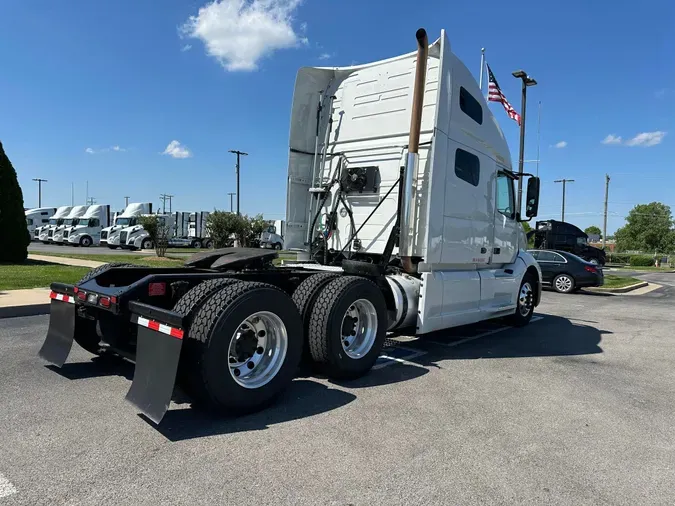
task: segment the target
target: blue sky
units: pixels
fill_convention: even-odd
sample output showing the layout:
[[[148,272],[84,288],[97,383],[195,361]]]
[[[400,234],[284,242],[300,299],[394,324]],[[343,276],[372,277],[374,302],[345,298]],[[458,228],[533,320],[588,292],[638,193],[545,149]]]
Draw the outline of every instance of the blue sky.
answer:
[[[478,76],[481,46],[510,103],[520,109],[520,83],[509,73],[523,67],[540,84],[529,90],[525,159],[537,158],[537,103],[541,101],[540,175],[543,183],[539,218],[560,218],[561,186],[552,181],[563,177],[576,180],[568,185],[566,219],[580,226],[602,223],[605,172],[611,174],[608,231],[616,230],[634,204],[658,200],[675,207],[675,67],[673,63],[675,7],[669,0],[648,0],[642,3],[570,1],[563,4],[530,0],[469,2],[425,1],[416,9],[401,0],[259,0],[244,2],[223,0],[213,5],[202,0],[119,0],[113,3],[72,0],[68,2],[7,0],[0,5],[0,138],[17,171],[27,207],[37,205],[37,176],[50,180],[43,187],[43,205],[69,205],[73,181],[76,203],[84,203],[86,182],[97,202],[123,208],[124,196],[158,205],[160,193],[174,194],[173,210],[229,208],[229,192],[235,191],[234,156],[226,151],[237,148],[251,154],[242,160],[241,211],[278,219],[284,216],[289,113],[296,70],[303,65],[347,65],[380,59],[415,50],[414,30],[424,26],[433,41],[445,27],[454,51]],[[507,136],[515,165],[518,154],[518,128],[497,103],[491,106]],[[520,25],[526,37],[515,33]]]

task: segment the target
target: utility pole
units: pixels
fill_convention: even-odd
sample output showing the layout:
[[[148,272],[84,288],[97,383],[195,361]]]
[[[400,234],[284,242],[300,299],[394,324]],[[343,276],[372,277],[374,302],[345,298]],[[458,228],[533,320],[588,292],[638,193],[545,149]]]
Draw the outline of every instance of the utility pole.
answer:
[[[71,182],[71,206],[74,206],[74,182]]]
[[[166,214],[166,200],[169,200],[169,213],[171,213],[171,200],[174,195],[165,194],[161,194],[160,197],[163,203],[162,206],[162,214]]]
[[[237,158],[236,167],[236,184],[237,206],[237,215],[240,215],[240,156],[246,156],[249,154],[244,152],[236,150],[229,150],[230,153],[236,154]]]
[[[128,196],[123,197],[125,198],[125,208],[128,207],[129,203],[129,199],[130,197]]]
[[[230,211],[232,214],[233,210],[233,196],[237,193],[233,192],[229,192],[228,194],[230,197],[231,210]]]
[[[574,182],[574,180],[570,179],[563,179],[559,180],[555,180],[554,182],[557,183],[561,183],[561,181],[563,185],[562,200],[562,216],[561,221],[565,222],[565,203],[566,187],[566,183],[570,182]]]
[[[524,70],[517,70],[511,74],[516,78],[521,79],[522,83],[521,109],[520,120],[520,140],[518,191],[516,209],[519,216],[521,212],[523,172],[524,156],[525,132],[526,111],[527,91],[527,87],[536,85],[537,81],[529,76]]]
[[[41,186],[43,182],[49,182],[45,179],[37,178],[33,178],[33,182],[34,181],[38,182],[38,189],[39,187],[38,194],[38,208],[42,207],[41,206]]]
[[[604,212],[604,221],[603,225],[602,244],[602,248],[604,249],[606,245],[607,227],[608,200],[608,190],[609,186],[610,178],[608,174],[605,175],[606,183],[605,189]]]
[[[88,179],[86,182],[86,195],[85,204],[87,203],[89,199],[88,186]]]
[[[89,197],[87,200],[86,204],[88,205],[92,205],[95,204],[96,200],[94,197]]]

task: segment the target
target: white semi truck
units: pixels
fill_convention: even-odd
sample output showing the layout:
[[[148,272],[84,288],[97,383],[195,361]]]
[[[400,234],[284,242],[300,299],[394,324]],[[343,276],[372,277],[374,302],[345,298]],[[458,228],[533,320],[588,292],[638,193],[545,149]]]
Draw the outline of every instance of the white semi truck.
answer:
[[[65,230],[73,226],[78,224],[79,220],[86,212],[89,206],[87,205],[73,207],[67,217],[64,219],[62,224],[56,227],[53,231],[49,230],[48,244],[64,245],[64,239],[63,235]]]
[[[62,206],[57,209],[53,216],[49,220],[49,224],[36,228],[35,233],[35,239],[47,244],[54,230],[59,226],[61,226],[70,213],[73,207],[69,206]]]
[[[92,205],[87,210],[85,214],[78,220],[77,224],[65,229],[63,233],[64,244],[65,243],[75,246],[89,247],[93,245],[99,246],[102,229],[109,225],[110,217],[110,205]]]
[[[120,231],[119,242],[120,248],[133,250],[146,249],[150,249],[154,248],[154,244],[149,234],[140,223],[125,228]],[[159,221],[161,227],[169,227],[168,235],[172,237],[175,232],[176,222],[175,224],[176,214],[155,214]],[[152,216],[150,214],[142,216]]]
[[[124,229],[137,225],[138,220],[138,216],[146,214],[152,214],[152,203],[130,203],[120,215],[116,216],[113,225],[102,229],[100,242],[102,246],[108,246],[111,250],[120,247],[120,232]]]
[[[210,213],[203,211],[197,212],[178,212],[174,213],[173,221],[175,225],[174,231],[168,242],[170,247],[188,247],[197,249],[204,248],[208,249],[213,247],[213,241],[210,236],[207,225],[207,219]]]
[[[157,424],[169,407],[177,377],[189,396],[216,410],[233,413],[250,412],[265,407],[292,383],[302,359],[313,362],[314,370],[332,379],[354,379],[369,373],[380,354],[388,331],[415,336],[498,317],[517,327],[528,324],[541,297],[541,269],[527,250],[513,183],[528,176],[524,216],[536,217],[539,199],[539,178],[513,171],[507,142],[471,72],[451,51],[445,32],[430,46],[423,28],[416,32],[417,51],[363,65],[334,68],[306,67],[298,70],[291,109],[285,247],[298,251],[303,260],[275,266],[277,252],[258,248],[229,248],[197,253],[178,269],[109,265],[94,270],[75,285],[52,283],[50,325],[39,356],[59,367],[65,362],[74,341],[93,353],[115,353],[135,361],[135,373],[126,399]]]
[[[36,230],[40,227],[48,225],[50,218],[54,215],[58,208],[44,208],[37,208],[26,210],[25,213],[27,227],[31,240],[35,240]]]
[[[260,240],[260,248],[269,248],[277,250],[283,249],[284,244],[285,226],[286,224],[285,220],[275,220],[261,233]]]

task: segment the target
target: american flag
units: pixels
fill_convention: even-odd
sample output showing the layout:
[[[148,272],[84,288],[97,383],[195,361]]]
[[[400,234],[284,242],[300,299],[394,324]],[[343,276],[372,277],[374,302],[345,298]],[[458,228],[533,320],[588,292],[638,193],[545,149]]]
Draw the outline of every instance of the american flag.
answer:
[[[488,64],[486,64],[488,72],[488,101],[501,102],[509,117],[517,122],[520,127],[521,117],[510,104],[501,90],[495,77]]]

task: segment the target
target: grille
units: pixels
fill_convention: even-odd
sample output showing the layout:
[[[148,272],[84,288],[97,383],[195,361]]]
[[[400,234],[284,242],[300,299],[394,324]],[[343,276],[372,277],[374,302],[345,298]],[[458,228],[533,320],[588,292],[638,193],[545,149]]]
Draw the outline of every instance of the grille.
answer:
[[[52,237],[53,235],[53,230],[49,230],[48,233],[48,237]]]
[[[102,231],[101,234],[101,239],[107,239],[108,235],[108,232],[106,231]]]
[[[69,231],[64,231],[63,236],[64,239],[69,237]]]
[[[121,232],[120,235],[120,244],[126,244],[127,241],[127,237],[128,233],[126,232]]]

